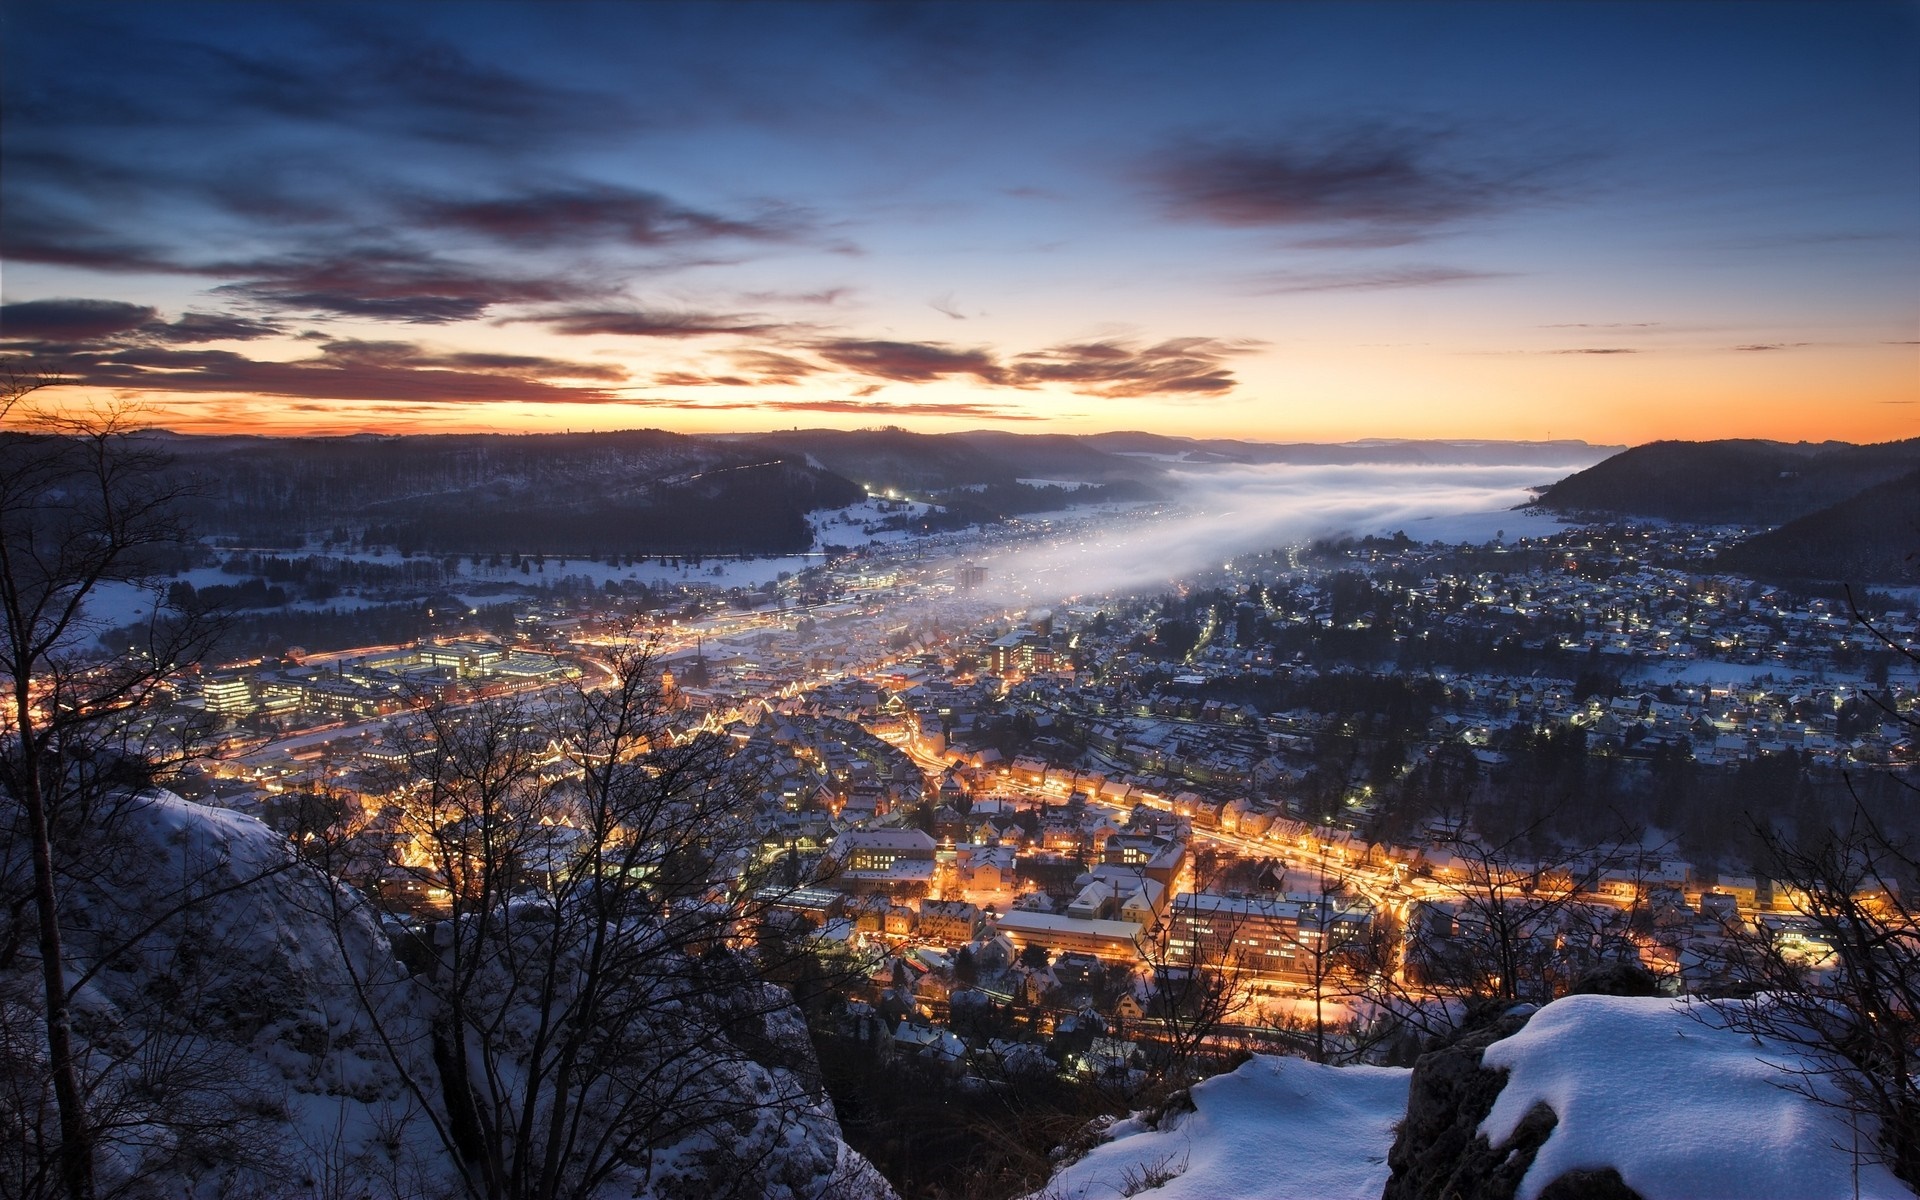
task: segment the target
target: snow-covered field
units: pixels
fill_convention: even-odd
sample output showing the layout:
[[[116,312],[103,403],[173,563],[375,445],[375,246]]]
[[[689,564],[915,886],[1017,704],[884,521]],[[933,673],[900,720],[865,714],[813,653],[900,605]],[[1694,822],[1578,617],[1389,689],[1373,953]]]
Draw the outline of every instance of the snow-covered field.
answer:
[[[1644,664],[1623,677],[1623,682],[1631,685],[1750,686],[1787,688],[1796,687],[1814,677],[1808,670],[1776,663],[1738,664],[1709,660],[1676,661],[1663,660]],[[1871,682],[1864,671],[1828,668],[1818,673],[1818,681],[1835,687],[1866,686]],[[1887,679],[1889,684],[1920,685],[1920,665],[1897,661],[1888,668]]]

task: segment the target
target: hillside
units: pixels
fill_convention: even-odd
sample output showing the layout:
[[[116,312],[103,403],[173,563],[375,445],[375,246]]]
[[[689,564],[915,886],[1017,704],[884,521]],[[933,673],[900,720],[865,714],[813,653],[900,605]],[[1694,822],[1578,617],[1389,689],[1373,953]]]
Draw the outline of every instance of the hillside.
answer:
[[[528,550],[567,554],[799,551],[811,543],[805,512],[858,502],[863,490],[843,477],[752,442],[725,442],[653,430],[609,434],[453,435],[327,438],[187,437],[159,435],[188,493],[188,514],[205,534],[253,545],[287,545],[337,527],[378,528],[383,543],[431,553],[514,552]]]
[[[653,430],[582,434],[464,434],[314,438],[145,434],[170,457],[193,524],[205,536],[243,547],[294,548],[310,537],[435,555],[542,553],[572,556],[795,553],[811,548],[807,514],[857,503],[867,491],[907,495],[945,510],[922,520],[930,528],[950,528],[1087,504],[1170,499],[1207,468],[1238,465],[1475,464],[1570,466],[1591,461],[1599,449],[1579,443],[1389,441],[1325,445],[1187,439],[1148,434],[1023,434],[986,430],[933,435],[887,428],[851,431],[818,429],[747,435],[692,436]]]
[[[445,1046],[447,1015],[420,980],[434,969],[412,937],[414,968],[403,967],[390,934],[355,893],[293,858],[287,839],[253,818],[151,792],[93,812],[94,823],[61,846],[63,956],[75,995],[74,1033],[91,1075],[91,1099],[102,1127],[100,1194],[140,1198],[167,1196],[450,1196],[464,1193],[444,1130],[485,1098],[453,1087]],[[658,1062],[631,1062],[631,1074],[695,1073],[702,1083],[677,1099],[678,1126],[612,1163],[594,1194],[666,1200],[730,1194],[797,1200],[882,1200],[893,1191],[842,1139],[799,1015],[782,993],[771,1008],[751,996],[716,1034],[662,1006],[645,1030]],[[18,1106],[37,1071],[23,1069],[41,1009],[30,904],[0,915],[0,1002],[5,1010],[7,1085],[0,1097],[0,1194],[52,1194],[18,1186],[42,1165],[54,1131],[51,1103]],[[506,1066],[523,1071],[533,1051],[512,1040],[525,1011],[506,1007]],[[24,896],[25,854],[0,854],[0,880],[10,896]],[[0,846],[17,847],[18,808],[0,803]],[[573,1119],[592,1132],[598,1113],[591,1096]]]
[[[1634,447],[1558,482],[1541,493],[1538,506],[1567,514],[1646,517],[1707,524],[1776,525],[1803,517],[1852,497],[1863,489],[1920,468],[1920,438],[1865,446],[1834,442],[1816,444],[1737,440],[1702,442],[1662,441]]]
[[[1868,488],[1846,500],[1749,539],[1723,552],[1716,561],[1726,569],[1759,577],[1833,580],[1845,582],[1912,585],[1920,582],[1920,470]]]

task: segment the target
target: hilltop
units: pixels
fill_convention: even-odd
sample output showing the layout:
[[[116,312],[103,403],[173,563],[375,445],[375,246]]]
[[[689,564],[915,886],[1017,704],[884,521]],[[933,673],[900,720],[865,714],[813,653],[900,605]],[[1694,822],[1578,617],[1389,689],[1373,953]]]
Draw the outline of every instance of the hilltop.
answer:
[[[1787,443],[1754,440],[1660,441],[1631,448],[1557,482],[1539,494],[1538,506],[1566,514],[1645,517],[1705,524],[1775,525],[1804,517],[1920,467],[1920,438],[1864,446],[1841,442]]]
[[[1656,442],[1629,449],[1543,489],[1535,506],[1571,517],[1652,518],[1690,523],[1773,527],[1726,550],[1717,561],[1725,569],[1765,578],[1911,584],[1920,576],[1920,438],[1868,445],[1750,441]]]

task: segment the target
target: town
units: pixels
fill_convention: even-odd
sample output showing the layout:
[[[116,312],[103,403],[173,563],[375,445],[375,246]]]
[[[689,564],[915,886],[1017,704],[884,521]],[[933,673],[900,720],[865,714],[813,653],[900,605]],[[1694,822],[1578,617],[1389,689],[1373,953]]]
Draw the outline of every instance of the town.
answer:
[[[508,634],[447,631],[407,644],[224,665],[185,678],[165,722],[196,711],[224,748],[181,785],[189,797],[255,815],[295,837],[319,822],[347,832],[384,866],[414,865],[407,886],[380,893],[402,922],[429,922],[446,911],[451,884],[406,847],[405,763],[429,709],[472,722],[601,687],[610,646],[647,646],[669,737],[721,739],[756,789],[754,867],[708,880],[716,888],[754,887],[752,911],[786,933],[803,932],[837,968],[832,1021],[852,1037],[963,1072],[979,1060],[1042,1052],[1064,1073],[1124,1083],[1176,1050],[1193,979],[1209,980],[1203,1021],[1214,1036],[1273,1041],[1332,1060],[1384,1059],[1446,996],[1480,990],[1543,1000],[1580,971],[1625,960],[1688,992],[1734,981],[1741,936],[1762,928],[1817,963],[1826,951],[1794,913],[1795,895],[1754,871],[1736,812],[1764,814],[1770,796],[1835,803],[1843,782],[1912,765],[1915,682],[1894,651],[1917,645],[1910,597],[1796,593],[1710,570],[1728,530],[1610,524],[1476,544],[1416,543],[1403,535],[1270,548],[1154,590],[1062,595],[1062,575],[996,579],[999,563],[1057,562],[1086,528],[1066,518],[871,544],[756,588],[688,579],[637,606],[611,586],[521,603]],[[1149,527],[1164,514],[1147,506],[1105,525]]]

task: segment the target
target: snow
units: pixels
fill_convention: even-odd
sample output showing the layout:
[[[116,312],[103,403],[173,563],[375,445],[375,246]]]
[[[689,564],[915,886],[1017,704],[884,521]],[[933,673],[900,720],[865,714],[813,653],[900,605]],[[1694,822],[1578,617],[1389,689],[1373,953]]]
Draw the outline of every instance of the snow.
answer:
[[[1257,1056],[1236,1071],[1196,1084],[1191,1093],[1196,1112],[1165,1117],[1159,1130],[1149,1129],[1138,1116],[1113,1126],[1110,1140],[1061,1172],[1033,1200],[1093,1200],[1128,1195],[1144,1177],[1175,1173],[1150,1195],[1168,1200],[1301,1200],[1378,1200],[1389,1174],[1385,1158],[1406,1105],[1410,1071],[1372,1067],[1329,1067],[1300,1059]]]
[[[1544,1101],[1560,1118],[1518,1189],[1516,1200],[1534,1200],[1548,1183],[1570,1170],[1611,1166],[1646,1200],[1699,1200],[1704,1197],[1741,1197],[1745,1200],[1808,1200],[1913,1196],[1881,1165],[1853,1160],[1854,1134],[1840,1113],[1783,1088],[1781,1065],[1795,1062],[1794,1051],[1723,1027],[1710,1004],[1657,998],[1572,996],[1544,1007],[1521,1031],[1487,1048],[1482,1063],[1511,1073],[1481,1131],[1495,1147],[1507,1140],[1531,1107]]]
[[[1844,669],[1827,664],[1816,670],[1775,662],[1741,664],[1712,660],[1673,661],[1661,660],[1644,664],[1626,673],[1622,681],[1629,684],[1670,684],[1700,686],[1718,684],[1743,687],[1762,685],[1795,685],[1812,682],[1835,687],[1862,686],[1869,682],[1865,671]],[[1888,672],[1889,682],[1920,682],[1920,668],[1897,662]]]

